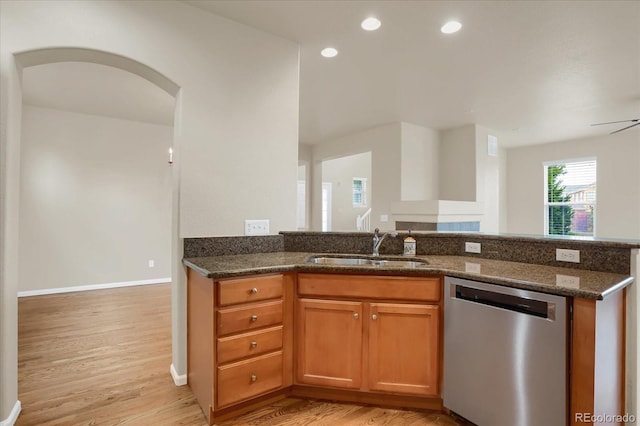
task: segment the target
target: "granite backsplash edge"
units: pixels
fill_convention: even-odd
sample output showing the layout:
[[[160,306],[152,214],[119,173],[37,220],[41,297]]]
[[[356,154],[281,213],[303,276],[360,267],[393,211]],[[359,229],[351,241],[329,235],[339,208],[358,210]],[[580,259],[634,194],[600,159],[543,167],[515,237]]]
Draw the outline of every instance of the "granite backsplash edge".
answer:
[[[626,243],[603,241],[566,240],[550,238],[516,237],[478,234],[440,233],[414,233],[417,243],[417,255],[454,255],[570,268],[624,274],[630,274],[631,250],[640,247],[640,243]],[[278,235],[184,238],[184,258],[276,252],[342,253],[370,254],[372,249],[372,233],[352,232],[337,233],[307,232],[282,232]],[[386,239],[380,249],[380,255],[397,255],[402,253],[403,242],[406,232],[400,232],[398,237]],[[556,248],[580,250],[580,263],[560,262],[556,260]],[[474,242],[481,243],[481,254],[465,252],[465,242]]]
[[[281,234],[277,235],[251,236],[200,237],[184,239],[184,258],[230,255],[249,254],[285,251],[284,244],[284,236]]]

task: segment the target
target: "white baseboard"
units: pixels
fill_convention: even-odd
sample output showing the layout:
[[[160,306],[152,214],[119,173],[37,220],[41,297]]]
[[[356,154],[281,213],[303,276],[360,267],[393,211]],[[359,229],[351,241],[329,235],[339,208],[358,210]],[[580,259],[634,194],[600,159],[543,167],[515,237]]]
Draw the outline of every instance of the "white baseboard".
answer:
[[[124,287],[143,285],[167,283],[171,282],[171,278],[159,278],[157,279],[141,280],[133,281],[98,284],[46,289],[39,290],[19,291],[17,294],[18,297],[25,297],[72,292],[106,289]]]
[[[170,372],[174,382],[176,386],[183,386],[187,384],[187,376],[186,374],[182,375],[178,375],[178,374],[173,364],[173,362],[170,367]]]
[[[0,426],[13,426],[16,422],[21,411],[21,401],[17,400],[7,419],[0,421]]]

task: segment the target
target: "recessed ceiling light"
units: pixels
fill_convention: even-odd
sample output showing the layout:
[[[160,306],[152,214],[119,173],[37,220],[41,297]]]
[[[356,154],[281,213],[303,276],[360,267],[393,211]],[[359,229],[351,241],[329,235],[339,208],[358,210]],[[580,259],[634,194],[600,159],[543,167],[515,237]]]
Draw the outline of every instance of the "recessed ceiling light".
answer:
[[[362,29],[366,30],[367,31],[374,31],[380,28],[381,24],[381,21],[374,17],[369,17],[362,21],[361,25]]]
[[[450,21],[446,23],[441,27],[441,32],[447,34],[451,34],[456,32],[460,30],[462,26],[463,25],[459,22],[455,21]]]
[[[326,58],[331,58],[335,57],[338,53],[337,49],[336,49],[332,47],[326,47],[328,48],[324,48],[321,52],[321,55]]]

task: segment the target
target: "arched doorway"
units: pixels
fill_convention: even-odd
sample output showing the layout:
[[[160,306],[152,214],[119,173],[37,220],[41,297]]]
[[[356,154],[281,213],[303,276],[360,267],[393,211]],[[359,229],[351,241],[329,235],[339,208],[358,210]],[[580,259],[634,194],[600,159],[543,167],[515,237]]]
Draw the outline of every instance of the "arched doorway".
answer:
[[[5,229],[9,230],[4,237],[2,278],[5,284],[14,287],[3,293],[2,305],[5,310],[4,318],[9,318],[2,330],[3,350],[3,390],[8,394],[17,393],[17,350],[17,328],[12,320],[17,317],[17,298],[5,297],[15,293],[15,286],[20,278],[18,272],[18,259],[19,235],[16,226],[19,220],[19,177],[19,154],[20,148],[19,111],[22,101],[20,85],[21,72],[23,68],[32,66],[58,62],[87,62],[111,66],[137,75],[151,82],[176,98],[173,146],[174,163],[172,171],[171,271],[172,281],[172,359],[171,372],[176,384],[186,384],[186,327],[186,319],[180,316],[178,306],[186,305],[184,293],[184,279],[181,265],[182,245],[179,235],[179,211],[180,139],[181,91],[178,85],[153,68],[132,59],[108,52],[90,49],[76,48],[46,48],[14,54],[15,70],[8,81],[3,81],[14,109],[9,111],[9,115],[4,125],[8,123],[6,137],[8,158],[5,163],[10,170],[6,171],[7,182],[2,182],[7,199],[3,200],[3,210]]]
[[[173,141],[175,98],[154,84],[133,73],[105,65],[83,62],[59,62],[24,68],[22,83],[23,100],[21,138],[20,217],[20,262],[18,297],[166,282],[171,281],[171,222],[172,166],[168,160]],[[33,268],[32,259],[38,259],[39,267]]]

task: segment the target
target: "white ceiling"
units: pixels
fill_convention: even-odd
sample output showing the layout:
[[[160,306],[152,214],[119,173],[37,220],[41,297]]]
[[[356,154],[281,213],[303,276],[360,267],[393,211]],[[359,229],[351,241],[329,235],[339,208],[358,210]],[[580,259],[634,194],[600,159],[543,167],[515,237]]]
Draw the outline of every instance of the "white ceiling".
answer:
[[[404,121],[440,130],[475,123],[487,127],[499,136],[501,146],[516,146],[603,135],[625,125],[589,126],[593,123],[640,118],[640,1],[359,1],[187,0],[189,4],[282,37],[300,44],[300,143],[313,144],[389,122]],[[26,68],[23,73],[25,103],[35,105],[168,125],[172,125],[175,99],[141,77],[115,68],[90,63],[58,63]],[[360,21],[371,14],[382,20],[381,30],[369,33],[359,28]],[[454,17],[464,24],[461,32],[447,36],[439,31],[441,24]],[[341,51],[337,57],[328,60],[318,55],[321,49],[330,45]],[[640,125],[630,130],[640,136]]]
[[[640,1],[360,1],[186,0],[189,4],[290,40],[300,44],[300,142],[311,144],[385,123],[404,121],[440,130],[475,123],[486,127],[499,135],[502,146],[515,146],[602,135],[619,128],[615,126],[590,127],[591,123],[640,118]],[[372,14],[382,21],[381,30],[369,33],[359,28],[360,21]],[[440,26],[453,17],[464,25],[459,33],[446,36],[439,31]],[[319,51],[330,44],[341,52],[333,59],[321,58]],[[640,126],[630,130],[640,133]]]
[[[23,102],[29,105],[137,121],[172,126],[176,99],[154,84],[137,75],[114,67],[84,62],[62,62],[28,67],[23,70]]]

